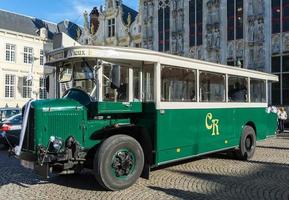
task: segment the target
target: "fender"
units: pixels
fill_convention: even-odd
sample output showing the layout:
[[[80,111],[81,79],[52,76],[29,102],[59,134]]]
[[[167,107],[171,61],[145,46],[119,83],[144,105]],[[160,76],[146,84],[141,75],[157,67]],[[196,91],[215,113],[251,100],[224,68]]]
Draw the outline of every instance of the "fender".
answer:
[[[93,133],[90,137],[91,140],[103,140],[114,135],[121,134],[128,135],[136,139],[140,144],[141,145],[144,152],[145,159],[145,163],[142,175],[142,177],[148,179],[149,177],[150,166],[153,164],[153,148],[152,141],[148,132],[144,127],[141,127],[131,124],[128,125],[114,126],[107,127],[103,129],[97,131]]]

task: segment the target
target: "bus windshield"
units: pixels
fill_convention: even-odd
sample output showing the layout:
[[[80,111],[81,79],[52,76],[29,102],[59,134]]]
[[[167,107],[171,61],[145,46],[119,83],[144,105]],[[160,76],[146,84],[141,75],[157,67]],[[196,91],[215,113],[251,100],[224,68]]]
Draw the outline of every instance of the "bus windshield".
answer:
[[[60,67],[59,78],[59,82],[61,85],[62,93],[71,88],[77,88],[82,90],[86,92],[92,96],[94,96],[95,86],[95,78],[93,69],[90,67],[92,63],[84,62],[76,62],[74,63],[67,63],[62,66],[64,67]]]

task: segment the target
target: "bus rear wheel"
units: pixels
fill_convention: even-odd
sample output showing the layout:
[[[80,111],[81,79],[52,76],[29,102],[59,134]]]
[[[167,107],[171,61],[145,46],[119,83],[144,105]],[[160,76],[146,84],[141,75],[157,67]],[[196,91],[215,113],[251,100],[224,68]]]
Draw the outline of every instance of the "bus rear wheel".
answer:
[[[129,187],[135,183],[140,176],[142,172],[144,164],[144,156],[142,148],[140,144],[133,138],[129,136],[125,135],[116,135],[106,139],[98,148],[95,155],[94,162],[94,173],[96,178],[100,185],[106,189],[114,191],[119,190],[125,189]]]
[[[256,134],[254,129],[250,126],[246,126],[243,128],[243,132],[240,141],[239,149],[237,151],[237,155],[239,159],[243,160],[247,160],[252,158],[255,152],[256,142]]]

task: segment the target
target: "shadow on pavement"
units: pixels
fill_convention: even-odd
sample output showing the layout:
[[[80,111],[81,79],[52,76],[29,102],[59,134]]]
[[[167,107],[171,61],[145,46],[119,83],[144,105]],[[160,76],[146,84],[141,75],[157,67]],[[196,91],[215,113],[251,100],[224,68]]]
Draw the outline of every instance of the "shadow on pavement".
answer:
[[[93,174],[88,171],[79,174],[69,175],[54,175],[50,178],[46,179],[34,173],[33,170],[27,169],[20,165],[20,161],[12,157],[9,159],[7,151],[0,151],[0,174],[1,172],[0,181],[0,188],[5,185],[11,184],[15,184],[22,187],[28,188],[35,185],[52,184],[84,190],[103,191],[103,189],[97,182]]]
[[[182,183],[184,178],[191,183],[187,190],[179,189],[180,185],[171,185],[171,188],[164,188],[157,186],[148,186],[150,189],[163,192],[174,197],[184,199],[262,199],[266,198],[271,199],[289,199],[288,185],[289,183],[289,170],[288,166],[278,164],[254,161],[247,161],[251,163],[263,164],[252,170],[241,169],[235,170],[221,171],[203,172],[195,171],[179,170],[169,169],[169,171],[182,177]]]

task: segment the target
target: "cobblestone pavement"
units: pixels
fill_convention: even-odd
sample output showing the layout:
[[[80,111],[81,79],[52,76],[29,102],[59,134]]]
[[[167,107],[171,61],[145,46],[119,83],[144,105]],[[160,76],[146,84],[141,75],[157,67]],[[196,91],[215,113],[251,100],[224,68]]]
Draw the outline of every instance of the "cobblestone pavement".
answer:
[[[150,180],[141,179],[133,186],[129,189],[117,192],[111,192],[103,191],[97,183],[91,174],[87,172],[79,175],[61,176],[54,177],[48,180],[42,179],[31,171],[23,168],[19,165],[19,161],[14,159],[9,159],[4,151],[0,152],[0,199],[103,199],[165,199],[285,199],[289,200],[289,137],[278,137],[269,139],[263,142],[258,142],[256,152],[254,158],[250,161],[238,161],[221,154],[207,156],[176,165],[163,167],[152,172]]]

